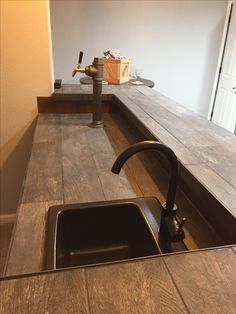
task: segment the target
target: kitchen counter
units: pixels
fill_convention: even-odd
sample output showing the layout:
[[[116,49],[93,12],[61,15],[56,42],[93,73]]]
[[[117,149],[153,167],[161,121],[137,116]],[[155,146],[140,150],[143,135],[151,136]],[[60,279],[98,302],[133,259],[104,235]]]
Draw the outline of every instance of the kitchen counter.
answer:
[[[184,253],[174,255],[154,257],[130,262],[110,264],[110,265],[66,270],[8,280],[0,281],[0,293],[1,297],[0,308],[0,313],[101,313],[105,314],[116,313],[218,313],[235,314],[236,305],[236,247]]]
[[[135,118],[141,122],[156,139],[171,147],[175,152],[180,163],[208,189],[221,204],[236,218],[236,164],[235,160],[236,152],[236,136],[202,117],[185,108],[174,101],[156,91],[145,86],[131,86],[121,85],[111,86],[103,85],[103,99],[112,101],[118,104],[121,103]],[[61,89],[55,90],[54,97],[55,100],[79,100],[92,99],[92,86],[88,85],[76,85],[64,84]]]
[[[12,279],[1,280],[1,289],[3,313],[10,313],[20,307],[24,313],[31,308],[31,313],[40,308],[41,312],[63,313],[67,312],[126,313],[162,312],[179,313],[219,312],[234,313],[236,306],[236,271],[236,246],[155,257],[137,261],[80,269],[61,271]],[[21,203],[18,212],[18,219],[6,268],[5,275],[10,276],[43,271],[45,244],[45,235],[48,209],[51,205],[137,197],[140,193],[136,183],[128,181],[126,172],[122,170],[119,177],[109,172],[117,154],[103,129],[94,129],[86,126],[91,119],[91,114],[39,114],[32,149],[25,180]],[[160,141],[170,146],[175,152],[180,162],[220,203],[231,216],[235,218],[236,214],[235,172],[236,168],[235,161],[236,143],[235,136],[187,110],[160,94],[146,87],[104,86],[103,90],[104,98],[114,101],[121,110],[126,109]],[[55,99],[62,100],[91,99],[91,87],[86,85],[74,87],[70,85],[56,91]],[[114,127],[110,122],[109,129]],[[119,138],[113,135],[118,143]]]

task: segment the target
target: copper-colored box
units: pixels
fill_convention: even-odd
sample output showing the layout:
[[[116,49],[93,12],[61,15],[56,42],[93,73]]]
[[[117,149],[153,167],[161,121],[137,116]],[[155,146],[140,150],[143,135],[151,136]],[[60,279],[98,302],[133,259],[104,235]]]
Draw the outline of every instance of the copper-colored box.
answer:
[[[106,81],[110,84],[121,84],[126,82],[130,80],[130,60],[128,59],[121,59],[103,58],[104,64],[104,81]]]

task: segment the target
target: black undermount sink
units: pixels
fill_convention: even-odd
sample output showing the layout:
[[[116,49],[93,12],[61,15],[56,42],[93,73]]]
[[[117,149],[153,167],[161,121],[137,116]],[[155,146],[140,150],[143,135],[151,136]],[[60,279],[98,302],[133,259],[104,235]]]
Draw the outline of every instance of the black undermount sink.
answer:
[[[49,208],[46,263],[46,269],[54,269],[77,266],[96,264],[114,261],[131,259],[146,256],[160,254],[161,252],[158,244],[162,207],[157,199],[153,197],[146,197],[115,201],[110,201],[53,206]]]

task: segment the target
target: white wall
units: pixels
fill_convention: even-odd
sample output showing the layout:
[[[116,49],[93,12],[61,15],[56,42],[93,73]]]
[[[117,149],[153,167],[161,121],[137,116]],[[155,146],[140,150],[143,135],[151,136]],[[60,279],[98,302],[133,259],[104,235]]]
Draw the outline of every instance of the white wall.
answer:
[[[141,75],[154,81],[157,90],[191,109],[207,117],[217,61],[227,6],[227,0],[193,1],[106,1],[58,1],[54,0],[50,2],[51,12],[55,77],[63,79],[63,83],[79,83],[79,76],[75,79],[71,79],[71,72],[77,62],[79,50],[83,50],[85,54],[83,62],[84,65],[90,64],[94,56],[102,56],[105,49],[120,49],[123,55],[128,56],[132,59],[132,67],[141,70]]]
[[[34,121],[37,115],[37,96],[50,96],[52,92],[52,58],[49,15],[49,4],[47,0],[39,1],[5,1],[1,1],[1,93],[1,110],[0,165],[1,175],[0,206],[0,214],[5,213],[15,213],[21,190],[24,173],[31,147]]]

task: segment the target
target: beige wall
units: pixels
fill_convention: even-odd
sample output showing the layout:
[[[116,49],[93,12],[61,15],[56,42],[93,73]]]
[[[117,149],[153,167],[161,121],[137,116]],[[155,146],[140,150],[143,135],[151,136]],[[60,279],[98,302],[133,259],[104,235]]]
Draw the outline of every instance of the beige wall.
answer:
[[[49,96],[52,91],[52,69],[51,46],[49,12],[49,5],[47,0],[15,1],[5,0],[1,2],[1,137],[1,203],[0,214],[15,212],[18,200],[28,156],[31,146],[34,123],[37,113],[37,109],[36,96]]]

